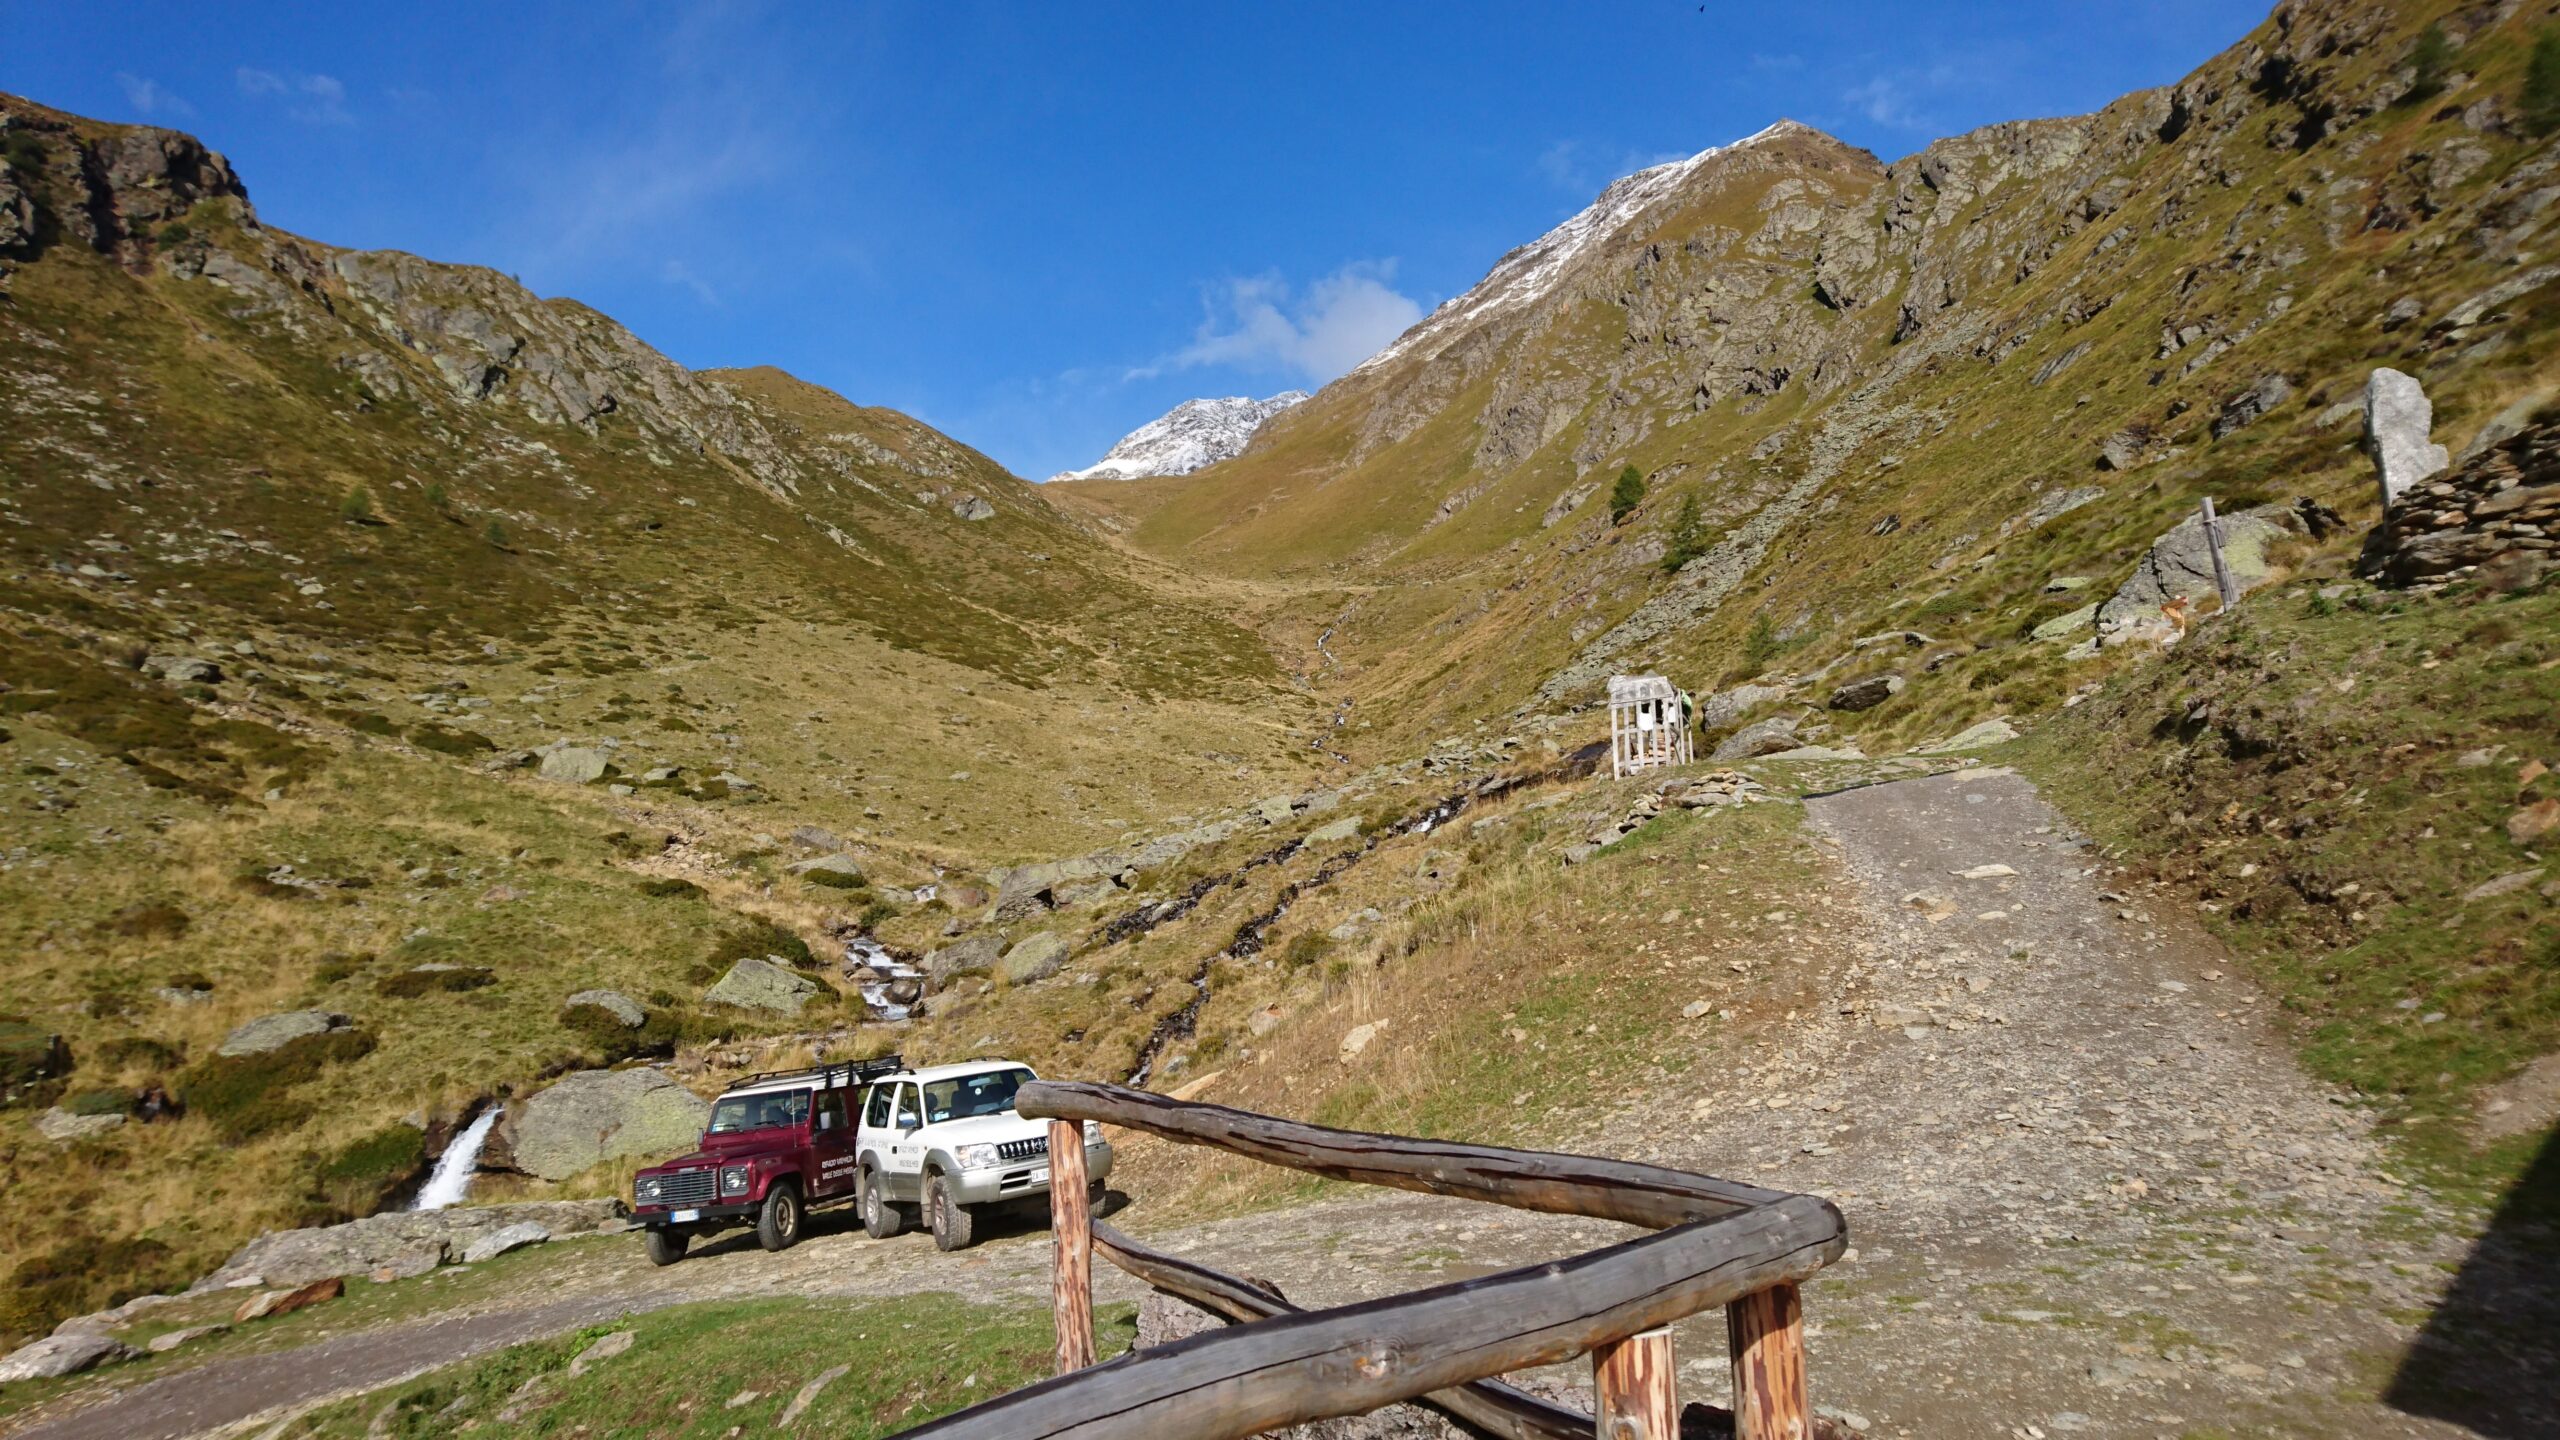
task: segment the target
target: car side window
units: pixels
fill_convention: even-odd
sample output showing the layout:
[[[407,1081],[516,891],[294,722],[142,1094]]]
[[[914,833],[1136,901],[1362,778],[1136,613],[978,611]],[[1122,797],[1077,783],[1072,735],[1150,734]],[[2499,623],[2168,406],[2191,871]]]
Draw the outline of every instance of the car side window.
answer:
[[[842,1094],[829,1090],[819,1096],[816,1109],[817,1119],[817,1128],[823,1131],[841,1131],[844,1127],[844,1106]]]
[[[916,1128],[922,1124],[918,1103],[917,1087],[911,1083],[899,1086],[898,1112],[897,1125],[901,1128]]]
[[[867,1128],[884,1129],[891,1125],[894,1085],[876,1085],[871,1092],[863,1123]]]

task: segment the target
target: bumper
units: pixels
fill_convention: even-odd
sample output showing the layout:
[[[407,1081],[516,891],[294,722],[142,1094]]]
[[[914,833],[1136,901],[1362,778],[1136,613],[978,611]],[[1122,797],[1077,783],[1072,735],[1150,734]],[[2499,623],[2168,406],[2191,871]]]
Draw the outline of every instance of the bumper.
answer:
[[[759,1200],[735,1203],[674,1207],[647,1206],[635,1207],[631,1217],[634,1223],[649,1228],[690,1228],[696,1225],[722,1225],[750,1221],[756,1217],[760,1208]]]
[[[1046,1195],[1050,1189],[1046,1161],[1018,1166],[1000,1166],[962,1171],[945,1178],[955,1200],[962,1205],[993,1204]],[[1108,1179],[1114,1156],[1108,1141],[1086,1146],[1088,1178],[1096,1183]]]

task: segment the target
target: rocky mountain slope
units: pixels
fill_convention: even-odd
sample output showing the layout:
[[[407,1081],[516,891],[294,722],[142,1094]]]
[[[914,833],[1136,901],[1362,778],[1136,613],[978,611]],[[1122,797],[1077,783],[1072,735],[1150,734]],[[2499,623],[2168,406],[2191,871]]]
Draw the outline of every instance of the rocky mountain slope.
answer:
[[[1378,357],[1272,423],[1245,456],[1201,475],[1072,499],[1177,562],[1289,582],[1280,630],[1329,634],[1347,691],[1388,749],[1455,729],[1570,712],[1613,669],[1667,668],[1700,689],[1785,657],[1787,677],[1876,665],[1850,642],[1890,628],[1923,635],[1932,680],[1860,724],[1949,726],[1980,713],[2047,703],[2112,663],[2060,661],[2076,640],[2028,644],[2029,633],[2128,580],[2153,539],[2210,492],[2230,511],[2308,496],[2362,526],[2378,509],[2358,431],[2367,372],[2386,364],[2419,378],[2453,449],[2551,395],[2543,347],[2560,295],[2537,252],[2555,192],[2551,142],[2526,123],[2524,63],[2549,7],[2294,2],[2186,79],[2080,117],[2004,124],[1938,142],[1892,165],[1793,123],[1622,181],[1581,216],[1518,253]],[[1648,481],[1645,500],[1619,523],[1604,492],[1631,465]],[[2430,23],[2450,41],[2450,67],[2418,77],[2412,56]]]
[[[1050,477],[1054,481],[1101,479],[1122,480],[1151,476],[1185,475],[1241,453],[1258,429],[1272,417],[1309,398],[1304,391],[1290,390],[1259,401],[1244,396],[1189,400],[1120,439],[1096,464]]]

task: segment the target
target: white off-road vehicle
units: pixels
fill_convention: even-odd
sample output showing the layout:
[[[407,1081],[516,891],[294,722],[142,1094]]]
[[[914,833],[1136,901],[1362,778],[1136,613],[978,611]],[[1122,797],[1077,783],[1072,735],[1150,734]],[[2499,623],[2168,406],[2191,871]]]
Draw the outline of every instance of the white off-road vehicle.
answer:
[[[1045,1205],[1051,1187],[1047,1122],[1024,1118],[1013,1109],[1016,1090],[1036,1077],[1030,1067],[1008,1060],[981,1060],[905,1071],[877,1079],[870,1087],[857,1130],[860,1208],[866,1231],[876,1239],[897,1235],[923,1215],[940,1250],[957,1250],[972,1244],[980,1215],[999,1209]],[[1084,1126],[1089,1182],[1097,1199],[1112,1166],[1112,1153],[1096,1125]]]

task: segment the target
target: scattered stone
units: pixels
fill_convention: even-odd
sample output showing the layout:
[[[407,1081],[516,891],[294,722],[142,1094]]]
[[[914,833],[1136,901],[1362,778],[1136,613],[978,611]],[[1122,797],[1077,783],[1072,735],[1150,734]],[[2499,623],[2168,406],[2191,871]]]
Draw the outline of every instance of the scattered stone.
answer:
[[[774,961],[750,956],[737,959],[726,974],[703,995],[706,1002],[796,1016],[820,990],[819,984]]]
[[[636,1341],[636,1332],[624,1329],[600,1337],[574,1357],[567,1368],[568,1377],[574,1379],[582,1376],[597,1365],[627,1353]]]
[[[787,1428],[799,1418],[829,1385],[849,1373],[850,1365],[839,1364],[823,1372],[799,1389],[776,1421],[776,1428]]]
[[[1041,932],[1024,938],[1005,952],[997,967],[998,974],[1009,984],[1019,985],[1035,983],[1056,974],[1070,954],[1071,947],[1065,939],[1050,932]]]
[[[311,1306],[339,1298],[344,1292],[344,1278],[333,1276],[295,1288],[264,1291],[243,1302],[234,1312],[233,1323],[247,1323],[254,1320],[280,1316]]]
[[[552,750],[541,759],[537,772],[541,779],[570,784],[588,784],[602,778],[609,766],[609,756],[599,748],[564,746]]]
[[[609,989],[590,989],[574,993],[563,1002],[563,1013],[582,1008],[593,1008],[606,1012],[626,1028],[637,1029],[646,1023],[646,1012],[639,1002],[621,992]]]
[[[165,1332],[148,1341],[145,1347],[151,1353],[168,1353],[196,1340],[227,1332],[232,1326],[222,1323],[207,1323]]]
[[[2505,821],[2505,829],[2512,842],[2523,847],[2560,825],[2560,798],[2546,798],[2518,810]]]
[[[81,1114],[54,1107],[47,1110],[36,1119],[35,1128],[42,1137],[57,1144],[65,1144],[103,1134],[124,1124],[127,1118],[123,1113]]]
[[[351,1018],[344,1014],[313,1009],[276,1013],[256,1018],[232,1029],[217,1049],[217,1056],[230,1057],[270,1053],[303,1038],[352,1028]]]
[[[2385,366],[2370,373],[2365,391],[2365,449],[2375,464],[2382,504],[2386,510],[2396,505],[2404,493],[2446,469],[2450,460],[2446,447],[2431,440],[2432,406],[2418,379]]]
[[[1964,879],[1974,880],[2009,877],[2014,876],[2018,873],[2014,868],[2002,863],[1986,863],[1953,873]]]
[[[223,678],[223,672],[216,663],[199,658],[164,655],[146,656],[140,667],[143,672],[174,683],[199,684],[218,684]]]
[[[2498,897],[2530,886],[2543,873],[2539,867],[2502,875],[2472,888],[2463,897],[2465,901],[2479,901]]]
[[[463,1263],[476,1264],[525,1247],[542,1244],[550,1239],[548,1228],[539,1223],[528,1221],[503,1227],[470,1243],[463,1251]]]
[[[1338,1048],[1339,1059],[1346,1063],[1360,1055],[1391,1022],[1385,1020],[1377,1020],[1354,1027],[1343,1036]]]
[[[44,1337],[0,1358],[0,1384],[68,1376],[103,1364],[132,1357],[136,1352],[122,1343],[104,1335],[77,1333]]]
[[[1714,1008],[1710,1002],[1703,1000],[1689,1002],[1681,1012],[1683,1019],[1694,1020],[1707,1016]]]
[[[1886,674],[1866,678],[1836,687],[1829,698],[1828,707],[1835,710],[1855,712],[1868,710],[1899,694],[1905,687],[1906,682],[1900,675]]]
[[[2250,424],[2283,405],[2294,393],[2292,382],[2281,373],[2269,373],[2260,377],[2252,386],[2225,401],[2209,428],[2214,439],[2218,440]]]

